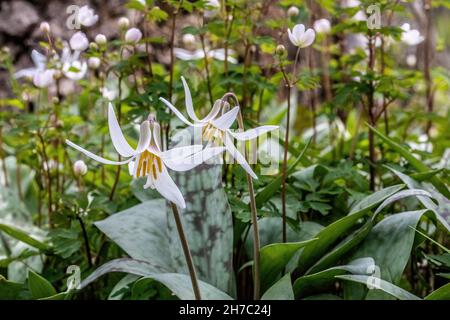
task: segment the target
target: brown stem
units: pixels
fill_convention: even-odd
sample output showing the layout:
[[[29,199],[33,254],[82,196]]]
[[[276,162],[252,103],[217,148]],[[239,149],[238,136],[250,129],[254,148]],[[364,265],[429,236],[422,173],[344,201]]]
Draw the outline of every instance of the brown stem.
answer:
[[[313,138],[313,144],[315,144],[316,140],[317,131],[316,126],[316,101],[315,90],[316,89],[312,88],[309,93],[310,93],[310,106],[312,117]],[[308,61],[308,65],[311,76],[312,75],[314,74],[314,62],[313,49],[311,46],[309,49]]]
[[[38,130],[37,134],[42,146],[42,154],[45,166],[45,171],[47,179],[47,184],[46,182],[47,187],[48,197],[48,215],[50,230],[53,226],[52,211],[52,189],[51,185],[52,181],[50,173],[50,170],[49,163],[44,140],[39,130]]]
[[[370,189],[373,191],[375,188],[375,177],[376,173],[375,169],[376,157],[375,152],[374,135],[373,131],[369,129],[368,133],[369,143],[369,157],[370,185]],[[368,100],[368,104],[367,108],[370,125],[376,127],[375,115],[374,94],[374,85],[372,80],[370,80],[369,85]],[[369,37],[369,60],[368,67],[371,72],[374,72],[375,54],[374,38],[372,34]]]
[[[2,127],[0,127],[0,159],[2,163],[2,167],[4,178],[5,183],[5,187],[7,187],[9,186],[7,170],[6,162],[6,158],[2,147],[3,143],[2,132]]]
[[[431,75],[431,40],[432,34],[431,11],[431,0],[426,0],[424,4],[424,9],[426,18],[425,27],[426,25],[426,30],[424,48],[424,75],[426,87],[426,101],[427,109],[428,113],[432,113],[434,108],[433,89],[432,90],[433,85]],[[426,132],[429,138],[430,131],[433,121],[429,120],[426,127]]]
[[[213,106],[213,97],[211,83],[209,66],[208,57],[205,44],[204,36],[202,35],[200,35],[201,43],[204,56],[204,60],[206,76],[207,87],[211,106]]]
[[[201,300],[201,296],[194,264],[192,258],[187,239],[186,238],[183,227],[179,211],[176,205],[171,202],[171,205],[179,237],[185,257],[189,272],[194,293],[196,300]]]

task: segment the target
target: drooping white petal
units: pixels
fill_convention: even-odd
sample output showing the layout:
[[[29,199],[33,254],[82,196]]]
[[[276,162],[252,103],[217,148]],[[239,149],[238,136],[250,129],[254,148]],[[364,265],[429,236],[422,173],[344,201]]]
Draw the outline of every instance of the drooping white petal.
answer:
[[[224,147],[206,147],[205,149],[190,156],[176,159],[177,158],[167,159],[169,160],[164,159],[164,163],[171,169],[175,171],[187,171],[192,169],[214,157],[220,154],[226,150]]]
[[[291,31],[292,30],[288,29],[288,36],[290,40],[293,45],[298,46],[298,42],[294,35]]]
[[[268,125],[266,126],[262,126],[255,128],[242,132],[233,132],[230,130],[228,130],[228,133],[233,137],[238,140],[243,141],[255,139],[257,137],[268,132],[275,130],[279,128],[278,126]]]
[[[31,57],[32,60],[37,69],[43,70],[44,68],[45,70],[46,62],[46,56],[40,53],[36,50],[32,50]]]
[[[200,50],[191,51],[180,48],[174,48],[174,53],[177,58],[185,61],[194,60],[198,60],[204,58],[204,55],[203,50],[198,49]]]
[[[201,145],[190,145],[188,146],[176,147],[166,151],[160,153],[161,158],[164,160],[168,160],[184,158],[196,153],[200,152],[203,148],[203,146]]]
[[[224,61],[225,59],[225,50],[221,48],[217,49],[210,50],[207,55],[217,60]],[[237,59],[232,56],[234,53],[234,51],[230,50],[229,49],[227,57],[227,61],[231,63],[236,64],[238,63]]]
[[[36,73],[39,72],[37,68],[26,68],[28,69],[24,69],[17,71],[19,72],[14,73],[13,76],[16,79],[22,78],[24,77],[29,78],[33,78]]]
[[[90,158],[94,160],[104,164],[115,165],[121,165],[126,164],[133,160],[135,158],[134,157],[127,159],[128,160],[118,162],[109,160],[96,155],[89,151],[88,151],[81,147],[75,144],[69,140],[65,140],[68,145],[81,152]]]
[[[214,126],[222,130],[226,130],[229,129],[236,119],[239,112],[239,107],[237,106],[231,110],[224,114],[220,117],[210,122],[214,125]]]
[[[255,179],[258,179],[257,175],[254,172],[248,163],[245,158],[237,149],[234,145],[232,140],[229,137],[227,133],[224,140],[225,146],[231,157],[232,157],[240,164],[243,169]]]
[[[128,170],[130,175],[133,176],[134,176],[135,165],[135,161],[130,161],[128,164]]]
[[[181,78],[183,85],[185,94],[185,98],[186,110],[190,118],[196,122],[200,122],[201,121],[196,115],[193,107],[193,103],[191,93],[189,88],[183,76]]]
[[[160,100],[168,107],[181,121],[190,126],[193,126],[193,124],[188,120],[184,116],[179,110],[168,101],[165,99],[161,97],[160,96]]]
[[[162,171],[157,178],[152,181],[156,189],[163,197],[177,205],[179,207],[183,209],[186,207],[185,201],[179,189],[174,182],[170,176],[164,164],[162,167]]]
[[[124,136],[118,122],[115,114],[114,109],[111,103],[109,103],[108,108],[108,121],[109,131],[113,145],[119,154],[125,157],[129,157],[135,155],[135,150],[129,145]]]
[[[140,132],[138,145],[136,149],[133,153],[136,154],[141,153],[149,146],[152,136],[151,130],[150,129],[150,125],[149,121],[145,121],[141,124],[140,128]]]
[[[206,122],[216,117],[219,112],[221,108],[223,103],[224,103],[223,101],[219,99],[220,100],[216,100],[212,108],[209,113],[202,121]]]

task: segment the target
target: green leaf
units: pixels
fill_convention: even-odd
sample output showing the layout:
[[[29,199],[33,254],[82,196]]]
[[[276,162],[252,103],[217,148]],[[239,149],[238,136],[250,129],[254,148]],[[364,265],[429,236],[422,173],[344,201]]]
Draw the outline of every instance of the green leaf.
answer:
[[[415,232],[411,229],[416,227],[420,219],[428,210],[423,210],[404,212],[392,215],[385,218],[374,227],[359,248],[353,254],[352,259],[369,256],[373,258],[381,273],[379,277],[393,283],[398,283],[410,257],[415,237]],[[347,292],[351,298],[362,299],[366,296],[355,296],[350,287]],[[380,294],[371,290],[366,298],[370,298],[372,294]],[[382,299],[383,295],[376,297]]]
[[[260,271],[261,287],[262,291],[263,291],[270,287],[277,279],[282,271],[286,266],[298,250],[311,243],[317,240],[315,239],[316,238],[300,242],[282,243],[276,243],[267,245],[260,249],[260,260],[261,258]]]
[[[337,275],[336,278],[363,284],[366,285],[368,284],[373,285],[374,289],[371,290],[375,291],[380,290],[400,300],[421,300],[420,298],[397,286],[387,281],[372,276],[362,275]]]
[[[388,137],[376,129],[368,125],[371,130],[393,149],[406,159],[419,173],[425,173],[431,170],[429,167],[419,160],[404,147],[399,144]],[[430,181],[442,194],[448,198],[450,198],[450,193],[446,185],[436,176],[430,177]]]
[[[450,283],[448,283],[443,286],[435,290],[424,298],[426,300],[450,300]]]
[[[335,281],[335,276],[347,273],[358,274],[367,274],[369,270],[373,270],[375,263],[373,259],[369,257],[364,257],[366,258],[355,259],[348,264],[334,267],[316,273],[303,276],[298,278],[294,283],[293,289],[294,289],[295,298],[300,298],[314,294],[320,293],[332,288]]]
[[[262,190],[257,194],[255,200],[256,200],[257,208],[261,208],[279,189],[282,183],[282,174],[281,174],[271,182]],[[287,170],[286,175],[288,176],[294,172],[296,167],[300,162],[309,146],[312,139],[310,139],[305,146],[296,160],[291,164]]]
[[[22,294],[24,290],[24,285],[20,283],[13,282],[6,279],[1,275],[0,276],[0,300],[15,300],[20,299],[22,298]]]
[[[261,299],[262,300],[294,300],[294,295],[291,282],[291,277],[290,273],[287,273],[271,287],[265,292]]]
[[[83,281],[80,286],[80,290],[84,288],[92,282],[105,274],[112,272],[122,272],[147,277],[159,282],[166,286],[170,290],[179,298],[183,300],[194,300],[195,298],[190,278],[189,275],[173,273],[158,273],[158,270],[151,264],[147,262],[135,260],[127,258],[111,260],[97,269]],[[232,298],[225,293],[209,284],[199,280],[199,285],[202,299],[207,300],[231,300]]]
[[[369,213],[371,209],[389,197],[401,190],[405,186],[401,185],[395,185],[378,191],[362,200],[356,204],[348,215],[334,222],[323,229],[317,234],[317,241],[306,246],[301,255],[299,261],[299,268],[301,272],[305,272],[310,267],[317,261],[326,254],[335,241],[341,237],[346,232],[356,225],[358,220],[362,218]]]
[[[40,250],[45,251],[49,250],[49,246],[46,244],[28,235],[28,234],[21,230],[15,227],[8,225],[4,223],[0,223],[0,231],[2,231],[10,236],[31,246]]]
[[[30,270],[29,269],[28,276],[28,283],[29,289],[34,299],[39,299],[48,297],[56,295],[57,293],[51,283],[46,280],[46,279]]]

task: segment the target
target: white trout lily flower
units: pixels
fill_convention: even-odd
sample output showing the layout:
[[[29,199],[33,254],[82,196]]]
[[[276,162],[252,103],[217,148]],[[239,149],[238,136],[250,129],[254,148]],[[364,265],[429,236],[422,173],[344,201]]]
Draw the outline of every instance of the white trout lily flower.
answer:
[[[199,60],[205,57],[204,51],[201,49],[193,50],[193,51],[180,48],[174,48],[174,53],[177,58],[184,61]],[[208,58],[215,59],[221,61],[225,61],[225,49],[222,48],[218,49],[212,49],[206,48],[206,53]],[[227,61],[233,64],[237,64],[238,63],[237,59],[232,56],[236,53],[234,50],[229,50],[228,53]]]
[[[230,129],[237,118],[240,110],[239,105],[220,116],[221,107],[226,103],[221,100],[217,100],[208,115],[202,119],[198,118],[194,109],[190,90],[184,78],[185,77],[181,77],[184,86],[186,110],[189,116],[192,121],[188,120],[176,107],[164,98],[159,98],[181,121],[190,126],[196,128],[201,128],[202,140],[209,145],[223,145],[230,155],[241,165],[243,169],[255,179],[258,178],[244,157],[234,145],[233,140],[245,141],[254,139],[259,136],[268,132],[278,129],[278,126],[262,126],[242,132],[234,132]]]
[[[111,104],[109,104],[108,117],[108,121],[109,131],[113,145],[118,153],[127,160],[121,161],[112,161],[94,154],[66,139],[68,145],[81,152],[90,158],[101,163],[111,165],[121,165],[128,164],[129,168],[129,172],[134,178],[147,177],[144,188],[150,188],[155,189],[165,198],[182,208],[186,207],[184,199],[179,189],[169,175],[167,168],[177,171],[187,171],[197,166],[211,158],[223,152],[224,148],[204,148],[200,145],[193,145],[184,147],[180,147],[165,151],[161,151],[160,144],[160,127],[158,123],[149,117],[149,119],[142,122],[140,126],[140,132],[138,145],[135,149],[131,147],[125,138],[120,127]]]
[[[401,26],[401,28],[403,31],[401,38],[401,41],[405,43],[410,46],[414,46],[420,44],[423,40],[424,42],[424,37],[422,36],[418,30],[412,29],[411,28],[409,23],[406,23]]]
[[[288,29],[288,35],[290,40],[292,44],[300,48],[304,48],[309,46],[314,42],[315,36],[315,32],[314,30],[310,28],[306,30],[304,25],[302,24],[296,24],[292,30]]]

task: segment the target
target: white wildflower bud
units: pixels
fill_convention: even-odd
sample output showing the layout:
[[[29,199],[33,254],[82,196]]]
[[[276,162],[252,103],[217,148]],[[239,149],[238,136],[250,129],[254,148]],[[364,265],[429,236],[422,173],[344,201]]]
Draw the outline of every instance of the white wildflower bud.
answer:
[[[95,41],[98,45],[102,46],[100,45],[105,45],[107,43],[107,39],[105,35],[101,34],[99,34],[95,37]]]
[[[136,28],[132,28],[128,30],[125,35],[125,41],[131,43],[136,43],[140,41],[142,37],[142,32],[138,29]]]
[[[97,51],[99,48],[100,47],[96,44],[98,43],[92,42],[89,44],[89,48],[94,51]]]
[[[294,17],[299,15],[299,9],[297,7],[293,6],[291,6],[287,11],[287,15],[290,17]]]
[[[184,34],[182,38],[182,40],[183,44],[187,47],[191,47],[191,46],[195,45],[195,36],[191,34]]]
[[[88,170],[88,169],[85,163],[81,160],[78,160],[74,163],[73,168],[74,173],[78,178],[78,176],[82,176],[86,174]]]
[[[81,31],[77,32],[71,37],[70,41],[70,45],[73,50],[78,51],[85,51],[89,46],[89,42],[86,35],[82,32]]]
[[[417,59],[415,55],[413,54],[409,54],[406,59],[406,62],[408,66],[412,67],[416,65],[417,61]]]
[[[280,44],[280,46],[279,44],[276,48],[276,54],[281,57],[282,55],[283,57],[286,53],[286,49],[285,46]]]
[[[59,70],[55,70],[53,74],[53,78],[56,80],[58,80],[62,78],[62,72]]]
[[[41,33],[48,34],[50,31],[50,26],[48,22],[42,22],[40,25],[39,29]]]
[[[129,19],[125,17],[120,17],[122,18],[119,18],[118,22],[119,28],[123,29],[127,29],[129,27],[130,23]]]
[[[325,34],[330,32],[331,30],[331,24],[329,20],[324,18],[322,19],[316,20],[313,25],[314,30],[318,33],[322,33]],[[379,39],[378,37],[377,39]]]
[[[101,64],[101,60],[97,57],[90,57],[88,60],[88,64],[89,68],[93,69],[97,69],[99,68]]]

